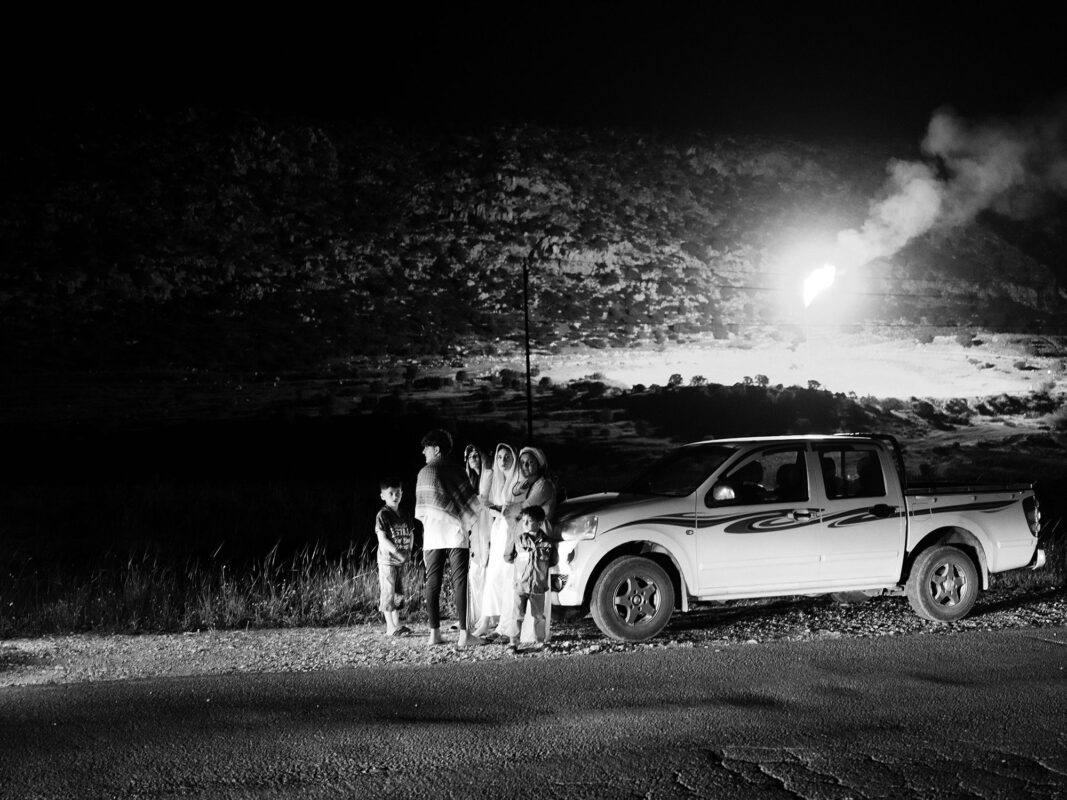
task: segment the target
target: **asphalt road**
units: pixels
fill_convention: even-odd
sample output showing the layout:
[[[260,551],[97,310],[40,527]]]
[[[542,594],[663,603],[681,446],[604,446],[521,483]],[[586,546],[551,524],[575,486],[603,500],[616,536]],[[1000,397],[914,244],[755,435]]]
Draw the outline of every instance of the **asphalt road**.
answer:
[[[1064,797],[1067,785],[1067,627],[1004,631],[655,650],[565,658],[285,674],[164,679],[0,689],[0,794],[3,798],[180,797],[528,797],[532,798],[677,797],[751,798]]]

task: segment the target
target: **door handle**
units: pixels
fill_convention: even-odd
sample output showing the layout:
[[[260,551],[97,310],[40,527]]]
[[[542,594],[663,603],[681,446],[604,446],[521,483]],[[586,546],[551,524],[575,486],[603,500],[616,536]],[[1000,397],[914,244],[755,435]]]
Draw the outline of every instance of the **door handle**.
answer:
[[[790,512],[790,516],[796,521],[809,520],[820,515],[822,513],[822,509],[813,509],[810,508],[806,509],[796,509]]]

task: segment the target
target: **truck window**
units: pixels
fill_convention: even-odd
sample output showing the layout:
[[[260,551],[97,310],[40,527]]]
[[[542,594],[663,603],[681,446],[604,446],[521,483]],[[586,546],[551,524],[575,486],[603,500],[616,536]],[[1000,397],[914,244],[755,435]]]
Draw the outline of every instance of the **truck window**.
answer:
[[[807,501],[809,494],[803,447],[787,448],[777,448],[754,453],[730,469],[720,481],[732,487],[736,496],[733,500],[715,501],[710,491],[704,500],[707,507],[729,505],[776,503]]]
[[[818,451],[827,497],[831,499],[841,499],[867,497],[884,497],[886,493],[884,477],[877,451],[872,448],[849,446],[841,447],[821,447]]]
[[[680,497],[689,495],[731,456],[737,451],[733,448],[717,445],[694,445],[672,450],[637,478],[624,487],[621,492],[629,493],[663,495]]]

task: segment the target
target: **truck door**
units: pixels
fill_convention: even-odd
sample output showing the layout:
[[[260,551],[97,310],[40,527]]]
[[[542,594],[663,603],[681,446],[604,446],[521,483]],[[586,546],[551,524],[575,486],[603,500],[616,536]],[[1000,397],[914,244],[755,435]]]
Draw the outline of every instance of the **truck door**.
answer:
[[[888,452],[874,443],[835,443],[816,446],[819,477],[820,504],[823,508],[821,519],[821,581],[830,588],[892,585],[899,581],[906,533],[906,514]]]
[[[698,595],[707,596],[726,594],[774,594],[816,585],[819,579],[820,529],[818,510],[812,502],[805,456],[806,444],[797,443],[768,447],[748,453],[731,466],[715,484],[706,488],[697,505],[697,532]]]

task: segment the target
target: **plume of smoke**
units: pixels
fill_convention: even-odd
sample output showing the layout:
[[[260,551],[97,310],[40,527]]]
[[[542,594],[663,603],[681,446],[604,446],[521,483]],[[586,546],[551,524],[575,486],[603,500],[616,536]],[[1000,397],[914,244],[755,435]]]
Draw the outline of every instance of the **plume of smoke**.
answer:
[[[947,108],[936,112],[931,120],[921,149],[941,169],[937,171],[929,162],[892,161],[888,166],[889,178],[882,196],[871,205],[868,218],[861,228],[842,231],[838,234],[839,260],[842,266],[859,266],[874,259],[891,256],[911,240],[937,226],[964,225],[986,208],[1020,220],[1039,213],[1043,199],[1051,193],[1067,194],[1067,98],[1062,98],[1045,114],[1016,121],[991,121],[980,124],[969,124]]]

